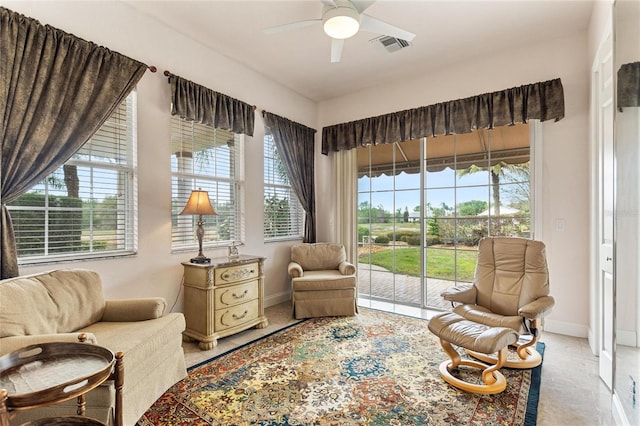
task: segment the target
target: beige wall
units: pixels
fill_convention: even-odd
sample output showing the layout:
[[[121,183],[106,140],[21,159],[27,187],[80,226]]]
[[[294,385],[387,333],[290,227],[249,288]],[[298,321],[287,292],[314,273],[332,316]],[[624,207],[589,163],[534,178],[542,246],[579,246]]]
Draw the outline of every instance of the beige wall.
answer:
[[[147,72],[138,86],[138,183],[139,205],[139,255],[127,258],[45,265],[20,269],[23,274],[64,267],[94,268],[101,274],[107,297],[138,297],[153,295],[166,297],[170,305],[177,299],[176,311],[182,310],[182,295],[178,297],[182,273],[181,262],[197,254],[197,250],[179,253],[171,253],[170,99],[169,86],[161,71],[165,69],[210,88],[258,106],[254,138],[246,137],[246,189],[245,206],[246,234],[245,245],[240,247],[241,253],[267,256],[265,292],[269,304],[289,299],[286,270],[291,242],[265,244],[262,239],[263,183],[263,145],[264,127],[260,110],[264,109],[315,128],[317,112],[315,103],[265,78],[260,74],[208,49],[196,42],[118,2],[20,2],[4,1],[3,6],[119,52],[158,68],[158,74]],[[226,250],[205,250],[207,256],[226,256]]]
[[[588,325],[589,287],[589,248],[588,99],[587,32],[568,37],[476,58],[425,75],[419,78],[379,87],[319,103],[319,127],[328,125],[439,102],[471,96],[483,93],[560,77],[564,87],[566,117],[557,123],[547,122],[543,123],[543,165],[542,190],[538,200],[542,203],[542,229],[536,229],[536,236],[547,244],[552,295],[556,298],[556,306],[546,322],[545,329],[586,338]],[[334,219],[335,211],[319,217],[319,235],[321,239],[335,240]],[[332,179],[327,178],[320,181],[318,205],[325,206],[335,205]],[[322,156],[318,163],[318,175],[333,176],[331,157]],[[562,232],[555,229],[556,219],[564,219],[566,228]]]

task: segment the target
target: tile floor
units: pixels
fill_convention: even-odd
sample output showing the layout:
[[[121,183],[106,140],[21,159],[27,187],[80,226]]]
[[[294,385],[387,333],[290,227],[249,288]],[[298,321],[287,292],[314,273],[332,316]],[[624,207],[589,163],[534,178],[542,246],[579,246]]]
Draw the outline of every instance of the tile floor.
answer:
[[[567,426],[610,425],[614,424],[611,414],[611,397],[606,387],[598,376],[598,358],[592,354],[586,339],[571,337],[550,333],[543,333],[542,339],[546,344],[542,374],[542,384],[540,394],[538,413],[538,426]],[[187,366],[191,366],[207,360],[214,356],[273,332],[295,321],[291,316],[290,304],[287,302],[266,308],[265,313],[270,322],[266,329],[252,329],[219,340],[216,348],[208,351],[201,351],[195,343],[183,343]]]

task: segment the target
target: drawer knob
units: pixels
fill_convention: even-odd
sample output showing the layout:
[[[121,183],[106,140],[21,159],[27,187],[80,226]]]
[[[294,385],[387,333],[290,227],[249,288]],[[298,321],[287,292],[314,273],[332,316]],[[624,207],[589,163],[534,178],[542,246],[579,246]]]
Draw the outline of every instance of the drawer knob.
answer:
[[[248,291],[248,289],[245,289],[243,293],[240,295],[239,296],[234,293],[232,293],[233,298],[237,299],[241,299],[245,297],[247,295]]]
[[[241,319],[245,318],[248,313],[248,310],[245,310],[243,314],[239,316],[235,314],[232,315],[233,319],[237,320],[241,320]]]

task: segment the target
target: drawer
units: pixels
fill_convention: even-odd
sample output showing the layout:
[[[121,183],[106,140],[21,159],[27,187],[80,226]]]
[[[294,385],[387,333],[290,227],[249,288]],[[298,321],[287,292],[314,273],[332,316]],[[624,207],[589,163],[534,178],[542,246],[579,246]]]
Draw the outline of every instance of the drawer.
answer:
[[[216,309],[223,309],[227,307],[236,305],[253,300],[258,298],[258,281],[253,281],[245,284],[232,285],[220,287],[216,287],[215,292],[215,305]]]
[[[216,268],[215,273],[215,285],[223,285],[241,281],[258,277],[259,272],[258,263],[256,262],[242,265]]]
[[[258,300],[254,300],[246,303],[225,309],[215,311],[215,331],[218,332],[232,327],[239,326],[258,317],[258,313],[259,307]]]

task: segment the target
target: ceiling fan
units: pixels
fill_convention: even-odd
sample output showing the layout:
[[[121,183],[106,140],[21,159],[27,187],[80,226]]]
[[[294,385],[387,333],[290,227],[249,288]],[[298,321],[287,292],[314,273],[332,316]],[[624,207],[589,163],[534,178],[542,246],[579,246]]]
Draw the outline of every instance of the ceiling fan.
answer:
[[[414,38],[415,34],[394,26],[364,13],[364,11],[375,1],[339,0],[321,0],[324,6],[321,18],[301,21],[271,27],[264,30],[264,34],[274,34],[279,32],[297,29],[322,23],[325,33],[332,38],[331,49],[331,63],[340,62],[345,39],[352,37],[360,30],[392,37],[410,42]]]

